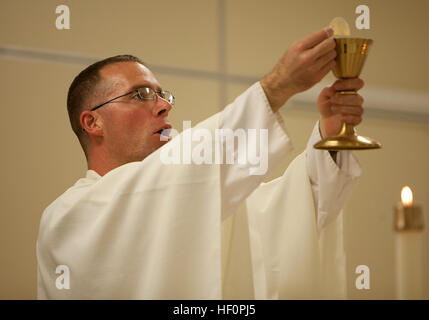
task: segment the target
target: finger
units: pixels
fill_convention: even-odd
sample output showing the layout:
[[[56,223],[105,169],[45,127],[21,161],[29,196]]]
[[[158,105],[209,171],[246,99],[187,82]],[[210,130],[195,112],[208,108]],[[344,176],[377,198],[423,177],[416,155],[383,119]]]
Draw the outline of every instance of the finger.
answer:
[[[320,96],[329,100],[336,94],[335,88],[334,90],[333,86],[327,86],[321,91]]]
[[[318,107],[324,110],[329,111],[330,111],[330,107],[332,106],[331,98],[335,95],[335,91],[332,86],[327,87],[323,88],[319,95],[317,103],[318,103]]]
[[[341,114],[345,116],[349,115],[354,116],[360,116],[364,113],[364,109],[360,106],[340,106],[333,104],[335,105],[332,105],[331,109],[334,113]]]
[[[335,42],[332,38],[328,38],[323,41],[316,46],[311,49],[310,53],[313,59],[315,59],[315,60],[323,56],[329,52],[332,51],[336,52],[335,51],[336,44]]]
[[[360,116],[345,115],[347,116],[341,116],[341,120],[347,124],[350,124],[355,126],[361,123],[362,119]]]
[[[320,71],[319,71],[322,76],[322,78],[335,67],[336,63],[335,60],[331,60],[320,69]]]
[[[322,29],[313,33],[305,37],[301,40],[301,46],[302,50],[306,50],[312,48],[324,40],[332,36],[333,34],[333,30],[330,26],[326,28]]]
[[[317,69],[320,69],[324,67],[329,62],[334,60],[337,54],[335,50],[332,50],[330,51],[316,60],[314,67]]]
[[[334,89],[337,91],[348,90],[360,90],[364,85],[364,83],[362,79],[358,78],[355,78],[351,79],[344,79],[336,81],[334,85]]]
[[[363,104],[364,100],[362,96],[358,94],[346,95],[337,93],[331,98],[331,102],[334,104],[341,105],[346,105],[359,106]]]

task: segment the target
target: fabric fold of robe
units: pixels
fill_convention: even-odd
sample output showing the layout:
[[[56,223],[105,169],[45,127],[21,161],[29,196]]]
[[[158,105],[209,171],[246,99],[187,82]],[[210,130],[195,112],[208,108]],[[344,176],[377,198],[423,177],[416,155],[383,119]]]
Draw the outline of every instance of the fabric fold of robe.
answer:
[[[343,218],[342,212],[329,224],[319,231],[317,227],[316,213],[309,178],[306,170],[305,151],[291,162],[284,175],[268,183],[263,183],[249,197],[236,213],[225,220],[222,227],[223,237],[223,299],[346,299],[346,258],[343,245]]]

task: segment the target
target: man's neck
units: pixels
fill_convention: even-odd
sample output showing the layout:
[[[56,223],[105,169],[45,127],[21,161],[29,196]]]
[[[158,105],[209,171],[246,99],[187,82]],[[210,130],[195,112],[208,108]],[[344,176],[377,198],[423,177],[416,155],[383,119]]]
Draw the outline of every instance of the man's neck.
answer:
[[[88,157],[88,170],[93,170],[96,172],[101,176],[103,176],[110,171],[124,164],[125,163],[120,163],[117,161],[115,161],[106,156],[101,156],[99,155],[95,157]]]

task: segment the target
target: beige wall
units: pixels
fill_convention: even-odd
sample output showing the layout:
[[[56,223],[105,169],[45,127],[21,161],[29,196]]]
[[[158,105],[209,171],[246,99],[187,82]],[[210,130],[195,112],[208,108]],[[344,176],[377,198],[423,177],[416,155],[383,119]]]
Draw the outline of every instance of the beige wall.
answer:
[[[423,94],[429,94],[428,81],[423,77],[428,74],[429,64],[426,60],[429,45],[425,33],[429,28],[426,16],[429,11],[429,1],[399,1],[302,1],[187,0],[181,1],[40,1],[2,1],[0,16],[0,47],[17,46],[22,49],[42,50],[67,56],[104,57],[121,53],[135,54],[162,72],[156,74],[163,86],[173,91],[177,97],[177,105],[171,115],[174,127],[181,129],[183,120],[199,121],[219,110],[226,101],[230,101],[250,84],[229,76],[242,75],[254,80],[267,73],[292,41],[327,24],[334,16],[345,16],[356,35],[371,37],[376,41],[362,76],[366,80],[367,86],[387,88],[392,96],[411,89]],[[1,100],[0,135],[2,140],[0,230],[0,299],[34,299],[36,292],[36,269],[35,246],[40,218],[44,208],[83,175],[86,169],[83,153],[69,126],[65,103],[68,86],[73,78],[85,65],[80,63],[11,56],[0,53],[0,94]],[[429,180],[428,121],[422,117],[410,116],[406,121],[401,114],[387,111],[376,112],[366,105],[368,111],[357,131],[380,141],[384,145],[382,150],[355,152],[365,172],[345,209],[348,288],[350,299],[394,299],[394,252],[393,209],[403,185],[409,185],[413,188],[415,200],[422,204],[426,217],[426,228],[424,233],[425,269],[429,271]],[[284,161],[289,162],[302,151],[318,116],[316,108],[290,102],[281,111],[295,146],[295,152]],[[355,6],[366,3],[371,8],[371,30],[357,32],[353,25]],[[71,30],[58,31],[55,27],[55,9],[58,4],[68,4],[71,11]],[[354,286],[356,265],[367,264],[371,271],[371,290],[357,290]],[[429,298],[429,275],[425,272],[425,298]],[[326,81],[334,81],[330,75]],[[423,107],[429,109],[428,102]]]

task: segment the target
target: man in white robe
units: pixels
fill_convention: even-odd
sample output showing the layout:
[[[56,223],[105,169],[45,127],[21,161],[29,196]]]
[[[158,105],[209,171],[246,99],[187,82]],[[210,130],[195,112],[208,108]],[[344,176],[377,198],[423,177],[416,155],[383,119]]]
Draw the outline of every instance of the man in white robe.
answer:
[[[342,245],[341,210],[361,173],[360,164],[350,151],[342,151],[335,154],[313,149],[312,145],[322,137],[336,135],[343,121],[356,125],[361,122],[362,98],[358,95],[338,96],[337,91],[362,88],[363,82],[359,79],[339,81],[322,91],[318,100],[320,115],[306,148],[290,165],[283,176],[266,184],[262,182],[293,148],[284,122],[277,111],[290,97],[311,87],[325,76],[334,65],[335,51],[331,28],[313,33],[294,43],[268,75],[253,85],[222,111],[176,137],[167,143],[160,133],[161,129],[170,127],[167,118],[172,105],[172,96],[162,90],[154,75],[136,57],[120,56],[105,60],[87,68],[74,80],[69,91],[68,108],[72,127],[79,139],[88,161],[88,173],[45,209],[41,220],[37,245],[39,299],[244,299],[341,298],[345,296],[345,263]],[[249,174],[254,167],[253,163],[167,164],[161,160],[163,152],[175,149],[186,150],[187,138],[200,128],[214,136],[217,129],[268,131],[267,153],[268,165],[265,174]],[[196,139],[191,139],[191,150],[198,144]],[[233,154],[239,153],[238,145],[234,144]]]

